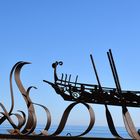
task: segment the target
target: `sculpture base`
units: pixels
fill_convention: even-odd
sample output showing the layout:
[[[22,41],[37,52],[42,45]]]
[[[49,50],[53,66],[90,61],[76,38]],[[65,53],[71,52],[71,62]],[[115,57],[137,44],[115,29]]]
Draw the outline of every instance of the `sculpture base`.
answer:
[[[0,140],[116,140],[116,138],[101,138],[97,137],[99,138],[93,137],[74,137],[68,136],[70,137],[66,136],[68,137],[64,136],[31,136],[33,135],[28,136],[16,135],[2,134],[0,134]]]

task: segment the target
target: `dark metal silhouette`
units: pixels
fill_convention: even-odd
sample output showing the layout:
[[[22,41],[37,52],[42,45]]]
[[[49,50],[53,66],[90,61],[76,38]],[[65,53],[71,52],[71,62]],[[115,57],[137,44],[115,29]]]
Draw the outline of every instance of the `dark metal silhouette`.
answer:
[[[110,131],[114,137],[119,138],[121,138],[117,132],[115,128],[111,114],[108,108],[107,104],[105,104],[106,115],[107,121]],[[103,92],[103,90],[98,76],[96,68],[92,55],[90,55],[91,60],[94,70],[96,77],[99,87],[100,92],[104,93]]]
[[[115,73],[114,68],[112,69],[112,73],[113,73],[116,85],[116,88],[105,87],[101,87],[101,86],[99,83],[99,77],[95,71],[98,83],[98,85],[87,84],[83,83],[78,83],[77,81],[78,75],[76,78],[75,82],[71,82],[70,80],[65,80],[67,79],[66,77],[64,81],[63,78],[59,79],[57,75],[57,69],[58,65],[62,65],[64,63],[60,61],[61,62],[56,61],[56,62],[52,64],[52,66],[54,70],[54,83],[44,80],[44,82],[46,82],[49,84],[55,89],[56,93],[61,95],[64,100],[71,101],[81,101],[89,103],[101,104],[105,104],[110,105],[120,106],[124,105],[132,107],[139,107],[140,105],[140,91],[121,90],[120,85],[118,82],[118,78],[115,76],[117,76]],[[114,67],[112,65],[111,63],[111,67]],[[124,100],[125,102],[121,101]]]
[[[12,135],[20,135],[25,136],[30,134],[33,135],[34,135],[55,136],[60,134],[63,130],[65,126],[70,113],[73,108],[78,104],[83,104],[87,109],[89,113],[90,119],[89,125],[85,131],[78,135],[76,136],[82,136],[88,133],[92,128],[94,124],[95,120],[95,118],[93,110],[91,106],[84,102],[76,102],[69,105],[64,112],[60,122],[57,129],[54,133],[50,134],[48,134],[48,131],[51,125],[51,115],[48,109],[43,105],[36,103],[33,102],[30,97],[30,91],[32,88],[36,89],[36,87],[32,86],[31,86],[26,90],[22,83],[20,79],[20,73],[22,68],[25,64],[29,64],[31,63],[21,61],[21,62],[16,63],[13,67],[10,74],[10,82],[11,100],[12,104],[11,105],[10,111],[7,111],[6,107],[1,103],[0,104],[2,111],[0,112],[2,115],[0,118],[0,123],[1,125],[4,121],[8,120],[11,125],[13,128],[12,130],[8,130],[8,132]],[[28,113],[28,115],[27,115],[22,111],[17,111],[20,113],[13,113],[14,105],[14,96],[12,82],[13,73],[14,75],[15,81],[18,88],[21,94],[25,101],[27,107]],[[35,111],[35,107],[36,105],[41,107],[46,113],[46,124],[44,129],[38,134],[35,133],[36,123],[37,125],[37,120]],[[18,124],[15,123],[11,117],[12,115],[16,116],[18,123]],[[69,79],[70,81],[70,76]]]
[[[78,76],[76,76],[75,81],[71,83],[71,75],[65,74],[65,76],[62,72],[61,78],[58,78],[57,71],[58,66],[64,65],[62,61],[57,61],[52,64],[54,71],[54,82],[42,80],[52,86],[57,94],[59,94],[64,100],[73,102],[65,109],[56,131],[51,134],[47,133],[51,125],[51,114],[48,108],[43,105],[33,102],[30,96],[31,89],[38,89],[32,85],[26,89],[23,85],[21,79],[20,81],[20,76],[21,70],[23,66],[31,63],[21,61],[15,64],[12,69],[10,73],[10,77],[9,81],[10,83],[10,87],[11,105],[10,110],[7,110],[5,106],[1,102],[0,105],[1,109],[0,124],[2,124],[7,120],[13,129],[7,131],[13,136],[15,135],[22,136],[37,136],[36,138],[42,139],[38,136],[44,136],[49,138],[54,137],[60,135],[64,128],[67,122],[69,116],[72,109],[79,104],[84,105],[87,109],[90,118],[89,123],[86,130],[77,136],[73,136],[69,133],[67,133],[67,137],[73,137],[77,137],[86,135],[93,128],[95,121],[95,115],[93,109],[89,103],[102,104],[105,106],[105,112],[108,125],[110,131],[115,138],[119,139],[123,139],[118,133],[115,127],[111,113],[109,110],[108,105],[121,106],[124,123],[129,135],[134,139],[140,140],[139,130],[137,131],[135,127],[132,119],[127,107],[140,107],[140,91],[136,91],[122,90],[121,87],[118,75],[113,57],[111,50],[110,49],[107,53],[108,58],[111,69],[116,87],[117,88],[102,87],[93,57],[91,54],[90,56],[94,72],[98,83],[94,85],[90,84],[80,83],[78,81]],[[15,102],[14,99],[13,85],[12,80],[14,75],[15,82],[24,100],[29,114],[25,114],[24,111],[20,110],[16,113],[13,112]],[[38,134],[34,131],[37,126],[37,119],[35,106],[38,106],[45,111],[46,117],[45,127]],[[16,124],[12,118],[13,114],[17,119],[17,123]]]
[[[130,114],[127,108],[128,107],[140,107],[140,91],[136,91],[122,90],[120,84],[115,64],[111,50],[110,49],[107,53],[111,69],[114,79],[116,87],[117,88],[102,87],[99,78],[94,61],[92,55],[90,55],[91,60],[92,64],[94,70],[98,85],[87,84],[83,83],[78,83],[77,81],[78,75],[76,78],[75,82],[72,82],[69,79],[67,82],[67,75],[65,76],[65,80],[63,80],[63,73],[61,79],[58,78],[57,73],[57,69],[58,65],[62,65],[64,63],[60,61],[61,62],[56,61],[56,62],[52,64],[52,66],[54,70],[54,83],[44,80],[44,82],[46,82],[52,86],[55,90],[57,94],[61,95],[64,100],[68,101],[79,102],[92,103],[99,104],[103,104],[105,105],[105,109],[108,126],[113,136],[119,139],[123,139],[122,138],[118,133],[113,122],[113,119],[110,112],[108,108],[108,105],[121,106],[122,108],[122,112],[124,123],[129,135],[134,139],[140,139],[139,133],[137,131],[135,127]],[[71,74],[69,78],[70,79],[71,78]]]

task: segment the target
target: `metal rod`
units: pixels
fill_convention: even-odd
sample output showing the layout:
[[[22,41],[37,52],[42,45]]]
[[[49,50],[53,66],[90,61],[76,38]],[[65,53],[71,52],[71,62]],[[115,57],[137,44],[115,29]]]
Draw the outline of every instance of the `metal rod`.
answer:
[[[112,62],[114,69],[116,77],[116,78],[120,92],[121,92],[121,86],[119,80],[119,79],[117,71],[113,57],[111,50],[110,48],[109,51]]]
[[[92,55],[90,53],[90,56],[92,64],[96,77],[98,84],[100,89],[102,89],[98,75],[94,61]]]
[[[63,72],[61,78],[61,84],[63,80]]]
[[[69,85],[71,78],[71,73],[69,76],[68,85]]]
[[[77,74],[75,81],[75,86],[76,86],[78,78],[78,76]]]
[[[117,138],[121,138],[117,132],[114,124],[113,121],[111,114],[106,104],[105,105],[106,111],[106,115],[107,121],[110,131],[114,137],[115,136]],[[90,56],[94,70],[96,77],[99,87],[100,90],[103,91],[101,86],[100,82],[96,68],[92,55],[90,55]]]
[[[115,83],[118,93],[119,91],[119,87],[117,81],[116,76],[112,62],[112,60],[109,52],[107,52],[108,57],[111,69]]]
[[[67,78],[67,74],[65,74],[65,80],[64,84],[66,84]]]

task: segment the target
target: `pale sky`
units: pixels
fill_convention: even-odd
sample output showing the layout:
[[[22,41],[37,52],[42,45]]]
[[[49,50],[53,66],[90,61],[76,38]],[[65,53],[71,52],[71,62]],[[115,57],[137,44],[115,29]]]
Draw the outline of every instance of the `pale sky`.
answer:
[[[31,97],[33,101],[47,106],[51,113],[52,117],[52,123],[57,125],[59,122],[63,112],[70,102],[63,101],[61,97],[56,94],[52,88],[42,81],[45,80],[53,81],[53,70],[50,65],[57,60],[60,60],[64,62],[63,66],[59,68],[58,73],[65,73],[72,74],[73,80],[78,73],[79,77],[79,82],[97,84],[90,60],[89,54],[93,54],[94,56],[102,86],[115,87],[106,53],[110,49],[112,50],[115,60],[120,79],[121,85],[123,89],[136,90],[140,90],[140,43],[140,0],[131,1],[133,0],[82,0],[44,0],[40,1],[34,0],[26,0],[22,1],[16,0],[5,0],[0,2],[0,95],[0,101],[6,106],[7,110],[10,108],[9,75],[11,69],[14,64],[19,61],[27,61],[33,63],[25,66],[22,71],[21,78],[26,88],[32,85],[36,86],[39,89],[31,91]],[[85,108],[81,106],[78,106],[71,112],[71,116],[68,121],[68,124],[81,125],[86,125],[88,122],[88,115]],[[103,105],[92,105],[95,112],[96,121],[96,125],[107,125],[106,122],[104,107]],[[15,112],[19,109],[26,111],[26,107],[23,99],[15,84],[14,83],[15,107]],[[122,119],[121,108],[117,107],[109,107],[112,113],[116,125],[120,126],[124,126]],[[140,127],[139,115],[140,117],[140,110],[134,108],[130,110],[135,123]],[[42,124],[45,120],[45,114],[41,109],[37,107],[38,121]]]

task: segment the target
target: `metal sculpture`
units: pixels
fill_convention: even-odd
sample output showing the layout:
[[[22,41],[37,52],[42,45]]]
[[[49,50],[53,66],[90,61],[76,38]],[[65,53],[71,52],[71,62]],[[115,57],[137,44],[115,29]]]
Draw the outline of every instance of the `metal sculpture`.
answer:
[[[67,122],[67,120],[71,111],[76,105],[80,104],[84,105],[87,109],[89,113],[90,121],[88,126],[86,130],[76,137],[82,136],[86,134],[93,128],[95,121],[95,117],[93,109],[88,103],[103,104],[105,107],[105,112],[108,125],[110,131],[115,138],[119,139],[123,139],[118,133],[115,127],[112,116],[108,108],[108,105],[121,106],[124,123],[129,135],[134,139],[140,140],[140,136],[134,125],[134,124],[127,108],[128,107],[140,107],[140,91],[134,91],[122,90],[121,87],[115,64],[111,50],[107,53],[116,88],[102,87],[97,71],[93,57],[90,55],[91,60],[93,68],[98,84],[95,85],[82,83],[77,83],[78,77],[77,75],[74,82],[71,82],[71,75],[67,75],[62,74],[61,78],[58,78],[57,71],[58,66],[63,64],[63,61],[53,63],[52,66],[54,70],[54,82],[42,80],[52,86],[57,94],[59,94],[64,100],[73,102],[65,109],[59,124],[55,132],[49,135],[48,131],[51,125],[51,114],[48,108],[43,105],[33,102],[30,97],[30,91],[32,88],[37,89],[33,85],[26,89],[23,85],[20,79],[20,73],[23,66],[31,63],[21,61],[15,64],[12,69],[10,73],[10,83],[11,103],[11,107],[8,111],[5,106],[1,102],[0,105],[1,109],[0,124],[8,120],[13,129],[8,131],[12,135],[23,135],[21,136],[33,135],[38,136],[36,135],[49,136],[56,136],[60,134],[63,130]],[[13,85],[12,81],[13,75],[17,86],[27,106],[28,114],[25,114],[24,111],[20,110],[16,113],[13,112],[14,106],[14,100]],[[37,118],[35,108],[35,106],[40,106],[46,113],[46,121],[45,128],[38,134],[34,131],[37,126]],[[15,123],[11,116],[15,115],[19,124]]]
[[[121,88],[115,64],[111,50],[110,49],[107,53],[112,72],[116,87],[117,88],[102,87],[99,78],[94,61],[92,55],[90,55],[91,60],[95,74],[98,84],[98,85],[87,84],[83,83],[79,83],[77,82],[78,76],[76,76],[76,78],[75,82],[71,82],[70,80],[71,78],[71,74],[68,79],[67,81],[67,74],[66,74],[64,79],[64,74],[62,74],[61,78],[58,78],[57,73],[57,69],[58,65],[62,65],[63,64],[60,60],[60,62],[56,61],[56,62],[52,64],[52,66],[54,70],[54,83],[47,81],[43,80],[52,86],[56,92],[57,94],[61,95],[64,100],[68,101],[79,102],[92,103],[99,104],[103,104],[105,105],[106,115],[108,126],[113,136],[119,139],[123,139],[122,138],[118,133],[116,130],[111,114],[108,108],[108,105],[121,106],[122,108],[122,113],[125,126],[128,133],[133,139],[140,139],[140,136],[135,127],[130,114],[127,108],[128,107],[139,107],[140,105],[140,91],[121,90]]]

